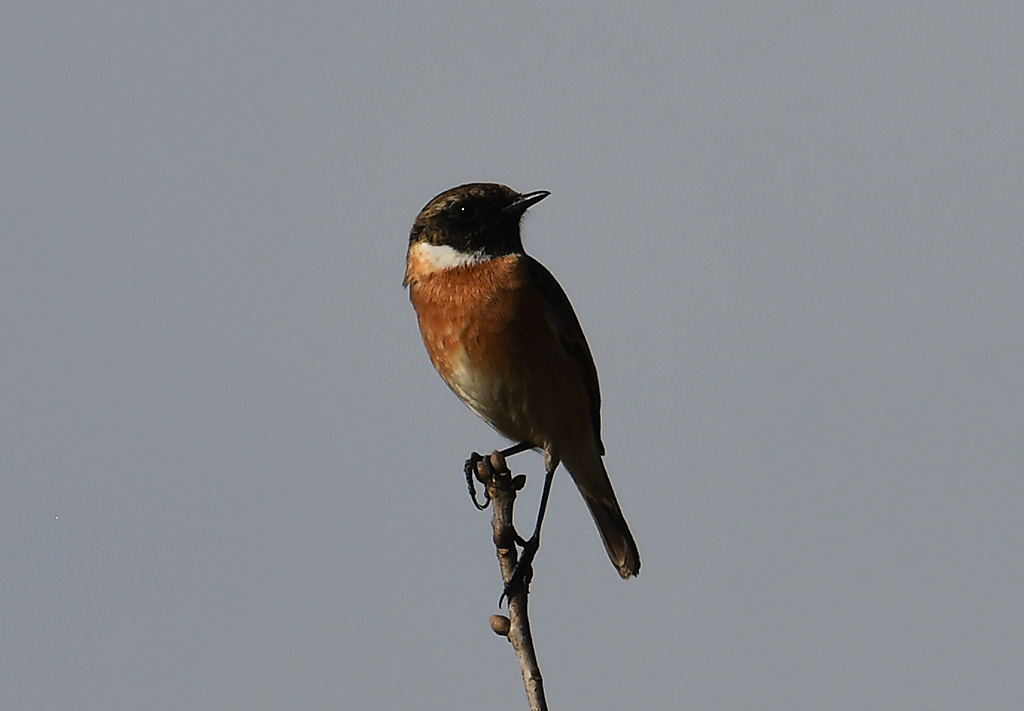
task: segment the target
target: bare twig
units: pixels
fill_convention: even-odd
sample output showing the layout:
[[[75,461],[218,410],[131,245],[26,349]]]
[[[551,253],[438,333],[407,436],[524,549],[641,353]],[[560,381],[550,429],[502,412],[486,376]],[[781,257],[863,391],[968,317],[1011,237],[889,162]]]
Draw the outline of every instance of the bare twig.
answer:
[[[495,451],[488,457],[480,458],[476,463],[477,478],[484,484],[493,507],[492,516],[493,540],[495,544],[506,594],[508,598],[509,616],[495,615],[491,617],[491,627],[496,633],[506,637],[514,647],[520,666],[531,711],[547,711],[542,679],[532,638],[527,606],[530,579],[528,575],[523,584],[510,589],[509,584],[512,579],[518,559],[516,544],[517,537],[513,524],[513,509],[517,491],[525,484],[525,476],[512,477],[502,452]]]

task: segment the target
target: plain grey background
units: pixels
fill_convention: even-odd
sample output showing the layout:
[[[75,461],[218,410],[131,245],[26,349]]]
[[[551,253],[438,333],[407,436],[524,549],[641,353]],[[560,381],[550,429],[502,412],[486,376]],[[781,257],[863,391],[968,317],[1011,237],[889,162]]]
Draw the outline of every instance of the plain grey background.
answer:
[[[531,600],[535,633],[552,709],[1018,709],[1024,694],[1024,368],[1024,6],[1017,2],[476,3],[186,2],[8,3],[0,13],[0,228],[0,707],[13,710],[526,708],[512,649],[487,628],[501,590],[486,515],[471,508],[460,469],[466,454],[504,444],[453,397],[429,367],[401,281],[409,225],[428,198],[457,183],[484,180],[553,193],[524,222],[526,247],[555,273],[575,304],[602,374],[607,464],[644,558],[639,579],[620,582],[568,477],[557,477]],[[520,511],[532,522],[542,460],[532,453],[512,460],[531,479]]]

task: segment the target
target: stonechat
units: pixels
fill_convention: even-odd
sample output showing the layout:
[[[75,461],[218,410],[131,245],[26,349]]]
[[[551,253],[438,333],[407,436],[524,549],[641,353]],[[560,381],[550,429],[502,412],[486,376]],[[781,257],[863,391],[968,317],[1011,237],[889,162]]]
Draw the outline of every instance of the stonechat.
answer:
[[[546,191],[520,193],[500,184],[474,183],[451,188],[432,199],[420,212],[411,229],[404,282],[409,289],[423,341],[433,365],[452,391],[473,411],[504,436],[527,447],[544,450],[547,478],[534,538],[539,545],[539,531],[551,479],[560,462],[568,470],[590,510],[611,561],[624,579],[639,574],[640,555],[616,498],[602,459],[605,451],[600,434],[600,388],[594,360],[577,317],[562,287],[544,266],[524,252],[519,225],[526,210],[550,194]]]

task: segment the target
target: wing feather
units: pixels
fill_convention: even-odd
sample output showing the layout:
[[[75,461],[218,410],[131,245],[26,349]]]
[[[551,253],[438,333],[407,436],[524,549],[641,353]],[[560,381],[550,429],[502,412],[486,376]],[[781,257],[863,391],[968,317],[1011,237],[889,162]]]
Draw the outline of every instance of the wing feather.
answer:
[[[558,337],[561,344],[575,364],[588,396],[590,412],[596,442],[602,455],[606,453],[601,438],[600,408],[601,402],[600,389],[597,371],[593,358],[579,321],[567,296],[555,278],[540,262],[526,255],[525,260],[532,281],[541,291],[549,320]]]

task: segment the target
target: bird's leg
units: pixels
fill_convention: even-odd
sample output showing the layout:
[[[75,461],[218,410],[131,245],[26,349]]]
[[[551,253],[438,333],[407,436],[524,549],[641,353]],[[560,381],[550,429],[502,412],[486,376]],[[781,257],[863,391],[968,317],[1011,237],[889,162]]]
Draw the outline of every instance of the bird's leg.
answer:
[[[484,493],[484,499],[483,503],[478,502],[474,481],[477,470],[477,465],[483,458],[479,453],[473,452],[470,457],[465,461],[464,468],[469,494],[474,505],[478,510],[485,510],[489,504],[490,499],[485,486]],[[521,442],[517,444],[500,451],[501,455],[506,458],[533,448],[533,446],[525,442]]]
[[[547,453],[545,459],[546,465],[545,478],[535,527],[531,539],[523,541],[520,536],[518,542],[522,547],[522,552],[511,577],[504,587],[503,593],[499,601],[499,606],[508,598],[520,592],[529,585],[533,573],[532,562],[539,548],[541,529],[547,506],[554,474],[558,464],[558,459]]]
[[[507,458],[519,453],[535,448],[534,446],[526,442],[520,442],[499,452],[503,457]]]

